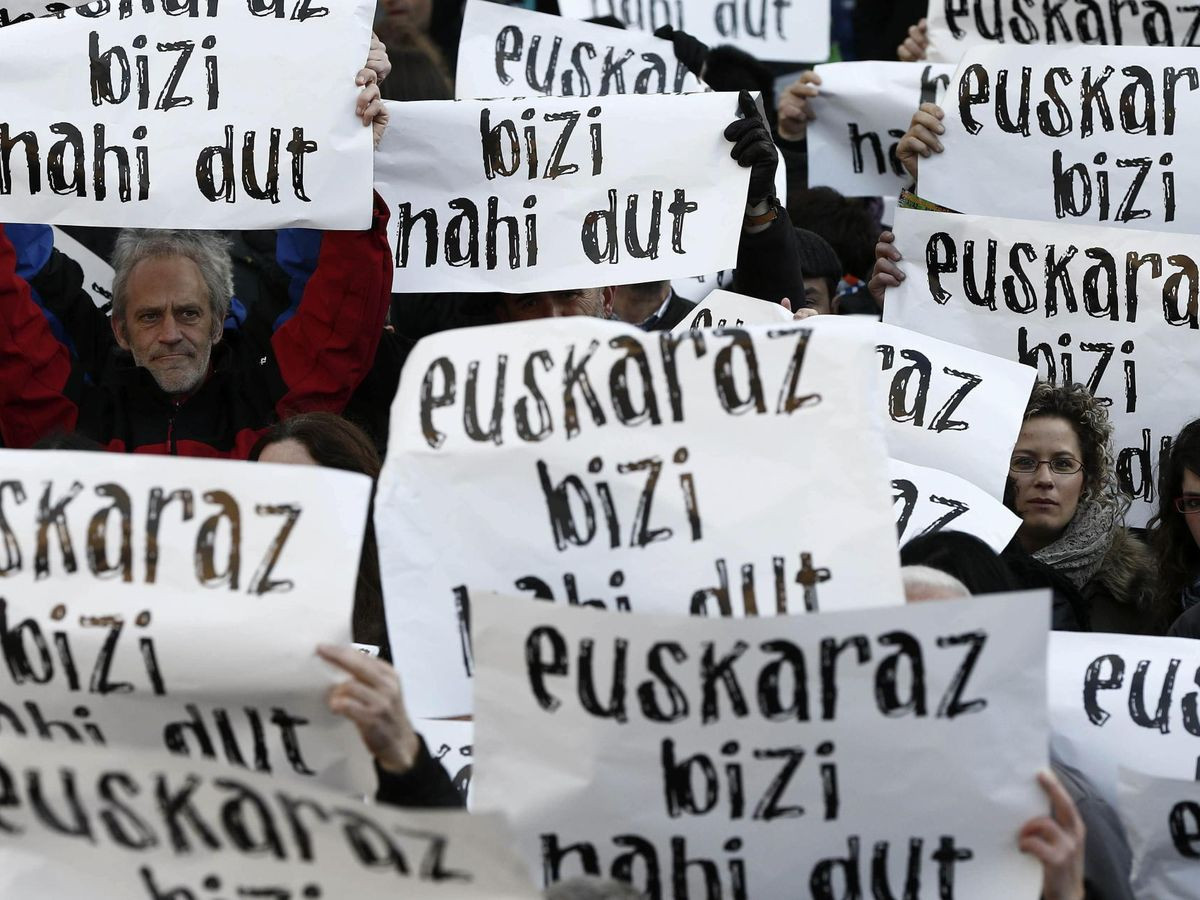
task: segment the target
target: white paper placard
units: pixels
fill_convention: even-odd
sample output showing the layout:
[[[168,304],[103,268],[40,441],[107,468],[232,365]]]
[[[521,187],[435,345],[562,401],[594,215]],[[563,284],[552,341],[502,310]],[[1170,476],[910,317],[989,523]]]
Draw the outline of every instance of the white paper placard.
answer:
[[[920,161],[918,192],[926,199],[958,212],[1185,233],[1200,233],[1200,178],[1188,164],[1200,134],[1200,73],[1193,50],[1174,48],[1075,46],[1047,52],[1045,47],[1004,47],[992,45],[968,51],[951,82],[940,139],[946,151]]]
[[[371,131],[355,117],[356,75],[367,58],[374,2],[353,0],[321,6],[310,0],[221,4],[157,0],[151,13],[139,3],[111,4],[105,0],[63,14],[24,22],[20,30],[0,30],[0,145],[0,203],[0,221],[125,227],[235,229],[301,226],[336,229],[365,229],[371,224]],[[260,74],[273,73],[267,88]]]
[[[0,450],[5,479],[0,489],[4,592],[0,599],[0,728],[51,744],[76,740],[205,757],[282,776],[315,780],[346,791],[371,792],[376,778],[354,724],[328,711],[325,693],[343,678],[314,655],[318,643],[349,643],[350,612],[370,486],[366,477],[329,469],[115,454]]]
[[[110,265],[86,247],[59,228],[53,228],[54,246],[81,267],[83,274],[83,287],[89,294],[97,308],[105,309],[111,306],[113,295],[112,288],[114,273]]]
[[[470,807],[472,799],[473,749],[474,723],[468,720],[421,719],[416,722],[416,728],[424,739],[431,755],[438,760],[450,776],[455,787]]]
[[[1132,852],[1130,883],[1136,900],[1194,900],[1200,882],[1200,782],[1155,777],[1121,766],[1118,787],[1119,812]]]
[[[0,0],[0,28],[21,23],[37,17],[61,11],[76,6],[82,5],[80,0],[69,0],[65,2],[58,0]]]
[[[1124,765],[1165,778],[1194,779],[1200,772],[1200,721],[1194,677],[1200,672],[1200,642],[1187,639],[1115,634],[1055,632],[1051,636],[1048,672],[1050,718],[1054,748],[1063,761],[1083,772],[1115,808],[1118,767]]]
[[[734,270],[723,270],[719,273],[672,279],[672,289],[680,296],[685,299],[698,304],[704,300],[709,294],[718,289],[725,290],[732,286],[734,278]]]
[[[1134,45],[1194,47],[1200,44],[1200,9],[1185,2],[1097,2],[1091,0],[943,0],[930,0],[927,19],[929,44],[927,59],[956,64],[966,50],[989,44],[1023,45],[1030,44],[1055,45],[1042,48],[1050,56],[1056,55],[1061,45],[1080,44]]]
[[[902,209],[897,214],[896,234],[906,280],[886,295],[885,320],[939,338],[1036,367],[1042,380],[1085,383],[1103,401],[1115,428],[1114,442],[1117,476],[1124,490],[1136,500],[1126,516],[1127,525],[1144,526],[1157,506],[1156,467],[1161,449],[1196,414],[1194,386],[1200,378],[1200,362],[1192,346],[1200,324],[1195,307],[1188,309],[1189,274],[1200,259],[1200,240],[1194,237],[1082,226],[939,214]]]
[[[781,305],[723,290],[716,290],[707,295],[672,331],[678,334],[693,329],[736,327],[782,323],[792,320],[792,314]]]
[[[260,897],[293,900],[346,897],[382,900],[394,898],[536,898],[502,817],[443,811],[421,812],[364,804],[339,792],[187,759],[156,754],[71,745],[49,745],[6,739],[0,740],[0,783],[5,784],[5,804],[0,831],[0,896],[44,900],[104,900]]]
[[[674,896],[725,897],[848,896],[830,891],[850,879],[879,896],[900,896],[907,874],[923,887],[908,896],[954,895],[980,900],[1036,897],[1042,880],[1038,863],[1018,851],[1015,836],[1024,822],[1046,811],[1034,774],[1046,766],[1047,740],[1044,699],[1047,594],[1016,594],[770,621],[608,616],[495,596],[479,598],[474,626],[479,671],[476,686],[477,806],[507,813],[526,857],[548,880],[580,874],[631,875],[637,888],[658,897],[657,884],[675,884]]]
[[[604,96],[612,94],[678,93],[704,91],[704,85],[678,60],[671,42],[643,34],[540,13],[485,0],[467,0],[460,43],[455,89],[458,99],[516,96]]]
[[[998,554],[1006,547],[1020,526],[1021,520],[994,497],[967,481],[937,469],[912,465],[893,458],[890,469],[898,536],[901,546],[915,538],[945,530],[964,532],[981,539]]]
[[[707,93],[679,96],[632,95],[597,98],[531,98],[523,100],[410,102],[389,104],[392,122],[377,156],[376,186],[391,208],[390,234],[396,263],[394,290],[406,292],[473,291],[531,292],[576,289],[668,279],[736,264],[750,172],[733,161],[723,131],[737,115],[735,95]]]
[[[869,61],[826,64],[814,68],[822,80],[819,96],[808,101],[815,118],[807,127],[809,186],[828,186],[849,197],[895,196],[912,181],[896,156],[896,145],[906,132],[913,114],[922,102],[933,102],[949,83],[955,67],[941,64]]]
[[[672,3],[664,0],[558,0],[562,15],[583,19],[610,16],[622,21],[628,29],[652,32],[668,24],[697,38],[709,46],[733,45],[761,59],[785,62],[814,62],[827,60],[830,52],[831,17],[829,4],[823,0],[781,0],[749,2],[735,2],[731,0],[676,0]]]
[[[861,334],[876,344],[881,402],[886,415],[888,447],[892,457],[909,463],[939,469],[969,481],[999,500],[1003,498],[1012,449],[1016,442],[1035,377],[1031,370],[1004,358],[904,328],[863,317],[818,316],[804,321],[815,330],[835,329]]]
[[[420,717],[449,717],[470,713],[470,589],[496,590],[621,611],[719,615],[768,615],[901,602],[894,523],[870,341],[842,333],[814,336],[799,324],[687,333],[647,333],[628,325],[592,319],[560,319],[448,331],[421,341],[407,362],[392,412],[393,436],[376,495],[375,517],[391,639],[411,710]],[[820,478],[797,476],[797,459]],[[498,372],[504,376],[504,395],[497,395]]]

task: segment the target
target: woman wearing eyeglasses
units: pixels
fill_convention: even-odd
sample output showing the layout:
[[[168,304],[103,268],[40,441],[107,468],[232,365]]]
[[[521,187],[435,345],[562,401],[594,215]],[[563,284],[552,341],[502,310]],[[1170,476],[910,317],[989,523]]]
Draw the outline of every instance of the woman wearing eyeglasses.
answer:
[[[1033,391],[1011,460],[1007,504],[1023,520],[1016,539],[1025,552],[1068,581],[1083,596],[1093,631],[1136,633],[1163,633],[1168,625],[1154,610],[1153,563],[1150,551],[1124,529],[1124,514],[1129,502],[1117,489],[1111,445],[1112,428],[1106,411],[1082,385],[1054,386],[1039,381]]]
[[[1174,636],[1200,638],[1200,419],[1184,427],[1161,462],[1159,473],[1159,508],[1149,527],[1158,569],[1157,602],[1160,607],[1179,616],[1168,632]]]

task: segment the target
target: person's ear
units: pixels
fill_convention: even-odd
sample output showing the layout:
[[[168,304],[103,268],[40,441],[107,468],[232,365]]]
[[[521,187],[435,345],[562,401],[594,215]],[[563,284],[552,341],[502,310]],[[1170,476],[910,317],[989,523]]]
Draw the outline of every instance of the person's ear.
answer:
[[[602,310],[606,318],[612,318],[614,315],[614,305],[617,287],[612,286],[602,288]]]
[[[110,325],[117,343],[120,348],[126,351],[131,350],[125,332],[125,323],[115,314],[110,317]]]
[[[213,345],[219,344],[223,336],[225,324],[223,319],[214,323],[214,326],[212,332],[212,341]]]

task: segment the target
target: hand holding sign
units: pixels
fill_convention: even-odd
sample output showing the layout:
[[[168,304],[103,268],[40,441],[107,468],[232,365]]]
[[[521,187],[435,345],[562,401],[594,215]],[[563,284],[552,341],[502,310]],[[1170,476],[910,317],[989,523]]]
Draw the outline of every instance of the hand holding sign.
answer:
[[[399,679],[391,665],[362,653],[350,646],[320,645],[317,650],[319,657],[354,677],[337,685],[329,693],[328,701],[331,712],[349,719],[357,726],[365,744],[382,768],[395,774],[403,774],[412,768],[420,752],[420,742],[406,711]]]
[[[1035,818],[1026,823],[1020,831],[1019,846],[1022,851],[1038,859],[1043,868],[1042,900],[1082,900],[1085,896],[1084,875],[1084,851],[1086,830],[1075,804],[1053,772],[1045,771],[1038,774],[1038,781],[1050,800],[1052,808],[1051,815]]]

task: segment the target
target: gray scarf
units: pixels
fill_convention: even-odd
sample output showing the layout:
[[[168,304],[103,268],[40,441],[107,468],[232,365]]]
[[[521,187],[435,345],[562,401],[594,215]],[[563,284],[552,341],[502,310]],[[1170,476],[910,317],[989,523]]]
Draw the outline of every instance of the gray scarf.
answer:
[[[1033,554],[1034,558],[1046,564],[1065,577],[1077,588],[1081,589],[1089,582],[1099,569],[1112,544],[1120,506],[1112,502],[1104,502],[1097,498],[1091,498],[1080,505],[1063,534],[1053,543]]]

